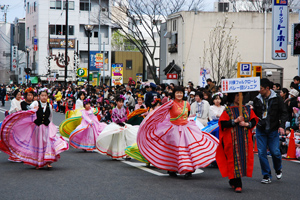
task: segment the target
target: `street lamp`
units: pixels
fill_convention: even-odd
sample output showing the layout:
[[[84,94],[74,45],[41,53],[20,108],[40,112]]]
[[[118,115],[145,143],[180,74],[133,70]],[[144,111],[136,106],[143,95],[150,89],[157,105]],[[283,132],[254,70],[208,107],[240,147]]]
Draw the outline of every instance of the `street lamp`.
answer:
[[[85,30],[87,31],[88,37],[88,70],[87,74],[88,90],[88,95],[90,90],[89,86],[90,80],[89,81],[90,67],[90,36],[92,29],[93,31],[94,26],[89,24],[87,25],[85,25]]]

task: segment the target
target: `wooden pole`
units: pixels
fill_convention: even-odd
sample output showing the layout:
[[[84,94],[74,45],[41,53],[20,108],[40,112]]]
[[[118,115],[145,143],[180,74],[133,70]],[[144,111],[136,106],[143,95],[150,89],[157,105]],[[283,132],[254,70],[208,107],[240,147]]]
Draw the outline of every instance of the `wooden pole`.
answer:
[[[242,107],[243,99],[242,92],[239,92],[239,115],[243,117],[242,111]]]

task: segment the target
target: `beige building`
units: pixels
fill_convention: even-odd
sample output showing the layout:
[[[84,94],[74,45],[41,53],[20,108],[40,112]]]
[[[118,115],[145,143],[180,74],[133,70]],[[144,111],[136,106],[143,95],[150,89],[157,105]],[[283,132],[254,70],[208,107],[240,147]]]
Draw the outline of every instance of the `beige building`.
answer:
[[[164,37],[168,37],[167,42],[168,47],[167,60],[167,64],[174,60],[176,64],[182,68],[184,65],[183,80],[185,86],[190,79],[196,84],[198,84],[200,73],[200,68],[204,67],[209,69],[209,64],[207,61],[205,66],[201,66],[202,62],[200,58],[203,58],[204,50],[203,52],[205,42],[208,49],[209,35],[211,31],[216,25],[217,21],[222,21],[227,15],[228,19],[228,25],[230,25],[234,22],[232,33],[233,37],[237,36],[238,42],[236,51],[240,53],[240,62],[272,63],[284,68],[283,83],[284,87],[288,87],[294,76],[297,75],[298,61],[298,57],[291,56],[291,47],[288,48],[288,59],[280,61],[272,60],[271,52],[272,48],[272,14],[267,14],[266,23],[266,45],[264,45],[265,21],[265,14],[261,13],[253,12],[224,13],[216,12],[180,12],[169,16],[167,22],[168,31]],[[298,13],[290,13],[289,20],[289,33],[291,36],[291,31],[292,23],[298,23]],[[291,41],[291,37],[289,37],[289,41]],[[264,57],[264,52],[266,53]]]

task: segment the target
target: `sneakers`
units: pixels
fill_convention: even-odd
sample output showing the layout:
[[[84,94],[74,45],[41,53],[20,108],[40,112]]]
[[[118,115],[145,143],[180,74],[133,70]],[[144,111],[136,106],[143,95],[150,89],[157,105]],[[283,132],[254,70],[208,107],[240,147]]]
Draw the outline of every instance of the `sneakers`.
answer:
[[[269,176],[265,175],[262,180],[261,183],[266,184],[267,184],[271,183],[271,180]]]
[[[279,181],[282,177],[282,170],[278,170],[277,172],[276,170],[276,176]]]
[[[236,187],[235,190],[236,193],[241,193],[242,192],[242,188],[240,187]]]

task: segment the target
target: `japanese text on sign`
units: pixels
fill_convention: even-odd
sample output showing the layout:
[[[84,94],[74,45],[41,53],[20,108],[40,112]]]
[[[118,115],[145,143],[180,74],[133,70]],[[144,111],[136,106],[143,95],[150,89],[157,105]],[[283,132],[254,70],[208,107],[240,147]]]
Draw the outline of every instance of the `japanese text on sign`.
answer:
[[[287,59],[287,55],[288,35],[288,0],[274,0],[273,3],[273,8],[272,19],[273,17],[272,34],[273,39],[272,42],[272,58],[275,60],[283,60]]]
[[[223,79],[222,82],[222,93],[231,93],[240,92],[259,91],[260,89],[260,78],[258,77],[253,77],[249,78],[241,78],[227,79]]]

